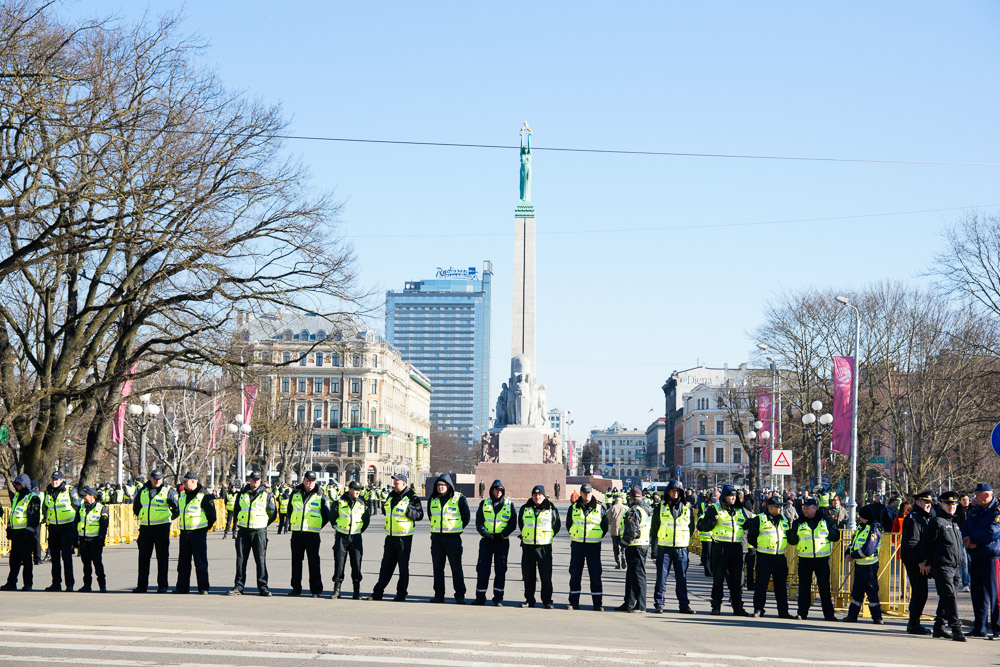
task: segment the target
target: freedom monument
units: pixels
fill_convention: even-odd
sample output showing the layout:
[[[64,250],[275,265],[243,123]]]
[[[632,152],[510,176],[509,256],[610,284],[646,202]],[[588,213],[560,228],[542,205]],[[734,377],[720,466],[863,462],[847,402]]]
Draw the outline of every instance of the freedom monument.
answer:
[[[535,285],[535,214],[531,199],[531,183],[532,171],[530,142],[531,130],[526,121],[521,129],[520,168],[520,199],[515,211],[511,372],[508,381],[504,383],[496,403],[494,425],[482,437],[481,462],[475,470],[477,488],[482,482],[487,490],[494,479],[503,479],[508,495],[526,499],[535,484],[545,485],[547,495],[555,497],[556,484],[564,488],[566,476],[558,434],[548,426],[545,385],[538,383],[535,371],[535,340],[536,318]]]

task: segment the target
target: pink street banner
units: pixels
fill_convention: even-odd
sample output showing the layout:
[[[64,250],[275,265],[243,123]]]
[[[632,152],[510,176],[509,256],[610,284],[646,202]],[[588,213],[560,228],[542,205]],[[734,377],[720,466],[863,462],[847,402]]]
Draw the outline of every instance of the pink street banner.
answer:
[[[222,424],[222,414],[221,410],[218,406],[218,398],[216,395],[213,399],[213,419],[211,427],[210,440],[208,451],[213,453],[217,448],[218,438],[221,432]]]
[[[112,437],[114,443],[119,444],[124,441],[124,434],[125,416],[127,409],[127,401],[123,400],[118,406],[113,426],[113,432]],[[133,382],[133,377],[137,369],[137,361],[129,371],[128,378],[123,385],[121,395],[123,399],[130,395]]]
[[[771,389],[767,388],[758,388],[757,391],[756,401],[758,414],[758,420],[764,423],[758,434],[759,439],[764,430],[770,432],[770,438],[762,450],[761,457],[762,462],[770,462],[770,447],[776,435],[772,418],[773,399]]]
[[[256,385],[246,385],[243,389],[242,402],[243,424],[250,424],[257,391]],[[245,456],[246,451],[246,443],[248,438],[248,434],[243,434],[240,440],[240,455]]]
[[[834,387],[833,402],[832,450],[841,454],[848,455],[851,450],[853,411],[852,391],[855,368],[855,361],[853,357],[835,357],[833,359],[833,383]]]

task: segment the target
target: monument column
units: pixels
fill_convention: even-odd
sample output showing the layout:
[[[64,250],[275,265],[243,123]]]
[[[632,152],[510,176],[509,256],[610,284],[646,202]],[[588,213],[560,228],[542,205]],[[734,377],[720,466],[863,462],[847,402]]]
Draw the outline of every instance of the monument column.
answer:
[[[515,210],[513,289],[512,338],[511,358],[522,355],[528,358],[532,369],[536,369],[535,340],[536,315],[535,292],[535,213],[531,200],[531,173],[530,128],[526,121],[521,129],[521,141],[520,200]]]

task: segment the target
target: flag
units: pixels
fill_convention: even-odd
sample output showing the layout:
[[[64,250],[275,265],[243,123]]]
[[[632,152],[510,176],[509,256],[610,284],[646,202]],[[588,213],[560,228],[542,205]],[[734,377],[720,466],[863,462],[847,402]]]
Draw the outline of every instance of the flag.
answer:
[[[845,455],[850,454],[852,441],[853,415],[853,398],[852,394],[855,368],[855,359],[851,357],[842,357],[834,356],[833,361],[833,384],[834,388],[833,403],[832,450]]]
[[[127,401],[123,400],[118,406],[113,424],[113,432],[112,437],[114,443],[119,444],[124,441],[124,436],[125,416],[127,409]],[[130,395],[133,381],[132,376],[136,373],[138,362],[135,362],[130,370],[121,391],[121,395],[123,399]]]
[[[208,450],[210,452],[214,452],[217,447],[217,441],[222,425],[222,414],[221,410],[218,406],[218,396],[213,396],[213,417],[210,434],[210,442]]]
[[[247,385],[243,387],[242,402],[243,424],[249,424],[252,416],[257,390],[256,385]],[[244,433],[241,437],[240,442],[240,456],[246,456],[246,443],[249,435]]]
[[[763,424],[758,435],[759,439],[764,430],[770,432],[770,439],[767,444],[762,447],[761,458],[762,461],[770,461],[770,445],[776,436],[773,426],[772,415],[773,400],[772,393],[770,388],[757,388],[757,392],[756,399],[758,418]]]

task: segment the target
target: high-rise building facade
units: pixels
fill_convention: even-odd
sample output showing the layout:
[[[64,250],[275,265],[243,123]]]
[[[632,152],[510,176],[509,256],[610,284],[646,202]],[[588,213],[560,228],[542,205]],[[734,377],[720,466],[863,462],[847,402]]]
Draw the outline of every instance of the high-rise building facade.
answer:
[[[425,373],[434,387],[430,408],[431,421],[437,428],[454,433],[463,442],[472,445],[480,442],[482,433],[490,426],[489,370],[491,325],[491,263],[485,260],[481,274],[474,266],[467,269],[438,269],[435,279],[407,282],[402,291],[388,291],[386,297],[386,331],[389,342],[400,351],[406,361]]]

